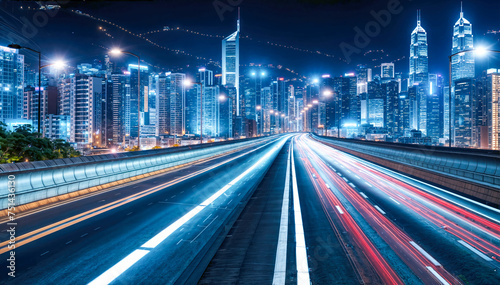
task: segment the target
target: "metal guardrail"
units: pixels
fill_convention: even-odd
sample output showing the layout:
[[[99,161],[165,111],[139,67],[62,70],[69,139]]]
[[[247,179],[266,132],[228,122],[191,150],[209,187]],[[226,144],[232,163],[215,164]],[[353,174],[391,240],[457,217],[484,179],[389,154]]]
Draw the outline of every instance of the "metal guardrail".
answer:
[[[8,205],[8,187],[9,177],[15,176],[15,205],[21,205],[109,183],[160,170],[225,153],[234,149],[257,144],[269,139],[263,138],[249,139],[208,144],[146,151],[122,153],[63,159],[0,165],[0,185],[6,185],[0,189],[0,209],[6,209]]]
[[[468,179],[477,183],[500,188],[500,151],[438,147],[387,143],[383,143],[350,139],[341,139],[312,135],[318,139],[326,140],[329,142],[348,149],[392,161],[441,173],[445,175],[450,175]]]

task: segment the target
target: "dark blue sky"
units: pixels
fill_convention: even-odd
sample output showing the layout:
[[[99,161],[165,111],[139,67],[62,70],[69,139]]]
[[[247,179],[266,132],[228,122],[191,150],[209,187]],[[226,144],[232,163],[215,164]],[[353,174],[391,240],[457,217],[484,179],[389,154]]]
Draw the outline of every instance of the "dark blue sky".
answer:
[[[368,45],[359,49],[359,55],[354,54],[350,64],[346,64],[340,46],[342,42],[354,45],[355,27],[363,29],[373,18],[371,11],[387,10],[388,4],[397,0],[365,1],[305,0],[301,1],[221,0],[184,0],[180,1],[122,2],[88,2],[84,4],[71,2],[53,16],[48,16],[45,23],[32,38],[24,36],[27,44],[40,47],[48,57],[66,57],[75,63],[102,56],[105,51],[102,47],[119,45],[131,51],[138,51],[145,60],[167,67],[205,64],[190,57],[180,56],[153,46],[110,25],[68,12],[68,9],[75,9],[113,22],[135,33],[140,33],[169,26],[190,29],[209,34],[228,35],[235,29],[237,10],[223,12],[222,19],[213,4],[219,4],[220,8],[231,8],[231,3],[241,4],[242,36],[250,36],[255,40],[241,39],[241,63],[281,64],[307,76],[324,73],[341,74],[353,70],[357,62],[375,66],[382,62],[405,58],[396,63],[396,71],[408,72],[409,37],[416,24],[416,10],[422,9],[422,25],[428,31],[429,43],[430,72],[447,74],[447,57],[451,49],[452,26],[459,17],[460,1],[456,0],[435,1],[400,0],[400,13],[391,16],[390,22],[371,38]],[[500,30],[500,0],[469,0],[464,2],[465,17],[472,22],[476,43],[497,44],[493,47],[500,50],[499,36],[485,36],[488,30]],[[180,49],[195,55],[221,60],[220,38],[209,38],[177,31],[149,35],[148,39],[173,49]],[[33,23],[35,12],[26,9],[26,2],[1,2],[4,28],[9,25],[23,37],[21,29],[16,27],[16,17],[23,25],[22,16]],[[262,43],[267,41],[330,54],[334,58],[303,52],[298,52]],[[493,67],[494,63],[483,60],[480,67]],[[106,28],[113,39],[98,29],[99,25]],[[8,44],[9,38],[3,35],[0,44]],[[368,52],[372,50],[384,50],[384,52]]]

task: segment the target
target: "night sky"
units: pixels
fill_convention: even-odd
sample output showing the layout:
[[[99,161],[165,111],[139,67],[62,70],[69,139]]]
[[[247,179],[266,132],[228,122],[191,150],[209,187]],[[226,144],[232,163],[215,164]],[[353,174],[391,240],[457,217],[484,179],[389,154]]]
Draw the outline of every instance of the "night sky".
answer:
[[[0,45],[6,45],[14,41],[43,51],[45,59],[64,58],[72,64],[91,62],[95,58],[102,59],[108,47],[119,46],[126,50],[139,53],[144,60],[168,69],[206,65],[207,61],[176,54],[151,45],[143,39],[129,34],[111,25],[73,13],[70,9],[77,10],[113,22],[134,33],[142,33],[158,29],[162,30],[164,26],[175,27],[213,35],[227,36],[236,29],[237,8],[224,12],[222,21],[213,3],[232,8],[231,3],[240,3],[242,37],[240,44],[241,64],[251,63],[280,65],[294,70],[304,76],[316,76],[326,73],[337,75],[353,71],[357,63],[365,63],[372,67],[396,60],[396,72],[408,73],[408,60],[410,33],[415,28],[417,9],[422,10],[422,25],[428,34],[430,73],[447,74],[447,57],[451,50],[452,25],[458,20],[460,11],[460,0],[436,1],[399,0],[402,13],[394,15],[386,27],[382,27],[380,33],[372,38],[367,46],[360,49],[359,55],[353,54],[351,63],[347,64],[339,46],[343,42],[353,45],[356,27],[363,29],[373,18],[370,12],[384,11],[392,0],[374,1],[305,0],[301,1],[221,0],[178,0],[174,1],[100,2],[69,2],[53,15],[45,17],[46,23],[29,35],[23,34],[24,18],[33,23],[33,17],[40,11],[26,9],[37,7],[36,3],[20,2],[1,2],[2,29]],[[500,30],[500,0],[469,0],[464,2],[465,18],[472,22],[476,46],[481,43],[500,50],[499,35],[485,35],[488,30]],[[168,48],[182,50],[191,54],[220,61],[221,55],[221,38],[207,37],[175,30],[146,35],[148,39]],[[315,52],[320,51],[334,57],[267,45],[267,41]],[[483,59],[478,69],[497,66],[498,61]],[[99,30],[99,26],[107,31]]]

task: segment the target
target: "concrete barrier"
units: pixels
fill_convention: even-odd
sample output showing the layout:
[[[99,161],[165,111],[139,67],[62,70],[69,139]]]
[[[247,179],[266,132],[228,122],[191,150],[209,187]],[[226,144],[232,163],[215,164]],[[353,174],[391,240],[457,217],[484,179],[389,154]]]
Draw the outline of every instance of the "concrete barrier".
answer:
[[[345,139],[341,139],[312,135],[315,139],[328,143],[335,147],[352,154],[399,171],[459,192],[496,206],[500,205],[500,151],[453,148],[412,145]]]
[[[0,188],[0,210],[6,209],[8,205],[8,186],[9,177],[15,176],[15,202],[16,206],[27,204],[53,197],[67,195],[88,189],[96,190],[99,186],[151,173],[229,152],[233,150],[263,143],[271,138],[259,138],[182,147],[136,152],[132,152],[53,160],[10,164],[0,164],[0,185],[5,185]]]

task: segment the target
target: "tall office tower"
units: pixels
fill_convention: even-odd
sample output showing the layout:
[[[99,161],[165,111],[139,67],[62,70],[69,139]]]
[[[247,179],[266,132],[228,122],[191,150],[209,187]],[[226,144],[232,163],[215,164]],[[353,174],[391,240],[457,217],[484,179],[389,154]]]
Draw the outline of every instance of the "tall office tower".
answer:
[[[296,112],[295,107],[296,103],[295,98],[295,88],[293,85],[289,85],[288,88],[288,111],[287,126],[289,131],[296,131]]]
[[[432,138],[433,140],[437,141],[438,138],[442,137],[443,129],[443,120],[440,119],[443,117],[443,84],[444,80],[441,75],[433,74],[429,74],[429,92],[427,100],[427,136]]]
[[[273,99],[271,86],[267,86],[262,88],[262,94],[261,92],[263,106],[262,107],[263,113],[262,111],[263,122],[262,126],[263,132],[263,134],[271,134],[271,117],[274,115],[270,112],[273,111],[274,114],[274,112],[272,108],[272,97]]]
[[[418,85],[417,85],[410,87],[408,90],[407,100],[408,108],[408,129],[405,129],[405,132],[408,133],[413,130],[418,130],[419,128],[419,118],[418,113],[419,115],[418,106],[417,94],[418,92]]]
[[[77,149],[83,149],[91,147],[93,145],[101,145],[94,142],[100,140],[102,128],[102,109],[103,87],[103,79],[81,74],[74,74],[60,82],[59,89],[59,95],[60,115],[69,116],[70,132],[69,137],[69,141],[77,144]]]
[[[443,114],[442,118],[443,124],[443,138],[448,138],[450,137],[449,132],[450,134],[450,99],[449,101],[450,96],[449,85],[443,87]]]
[[[222,86],[231,86],[236,88],[236,116],[240,116],[239,75],[239,47],[240,25],[239,8],[238,11],[237,30],[229,36],[225,38],[222,42]]]
[[[399,86],[399,82],[396,80],[392,80],[382,85],[382,87],[385,91],[386,96],[385,105],[385,109],[384,124],[387,129],[389,135],[394,136],[398,136],[402,135],[402,128],[400,110]]]
[[[488,114],[488,148],[495,150],[500,150],[500,144],[499,140],[500,136],[500,76],[500,69],[490,69],[487,73],[487,78],[486,99]]]
[[[416,92],[417,111],[416,115],[417,123],[416,129],[420,130],[424,134],[426,134],[427,122],[427,93],[429,77],[428,70],[428,51],[427,34],[421,25],[421,18],[420,11],[418,11],[417,20],[417,26],[413,31],[411,35],[410,58],[410,69],[409,88],[418,85]]]
[[[417,27],[413,31],[411,35],[410,58],[410,78],[409,85],[410,87],[417,83],[426,83],[428,80],[428,48],[427,35],[426,31],[422,28],[421,24],[421,20],[420,11],[418,11],[417,22]]]
[[[12,49],[4,46],[0,46],[0,105],[0,121],[5,123],[9,119],[21,119],[23,115],[23,101],[24,93],[23,95],[24,81],[24,56],[18,53],[18,49]]]
[[[403,135],[405,135],[410,132],[410,102],[408,94],[408,91],[404,91],[399,94],[400,108],[400,116],[401,130]]]
[[[169,72],[156,75],[156,87],[155,85],[156,93],[156,113],[157,111],[156,120],[156,136],[164,136],[169,134],[170,130],[170,95],[171,73]]]
[[[138,112],[140,108],[141,115],[141,125],[149,125],[149,110],[148,99],[147,92],[149,81],[148,66],[141,65],[140,81],[140,106],[139,108],[138,86],[138,68],[137,64],[128,64],[128,72],[130,75],[130,97],[127,97],[128,103],[125,107],[130,109],[126,112],[130,115],[130,120],[126,127],[129,132],[130,137],[137,138],[138,136]]]
[[[386,95],[379,81],[375,80],[368,83],[367,104],[368,108],[368,123],[375,127],[382,128],[384,127],[385,108],[386,102],[385,104]]]
[[[263,133],[263,123],[264,109],[265,111],[264,104],[265,106],[264,99],[262,95],[262,83],[264,76],[265,78],[266,73],[260,70],[257,72],[252,72],[251,75],[252,81],[251,79],[250,88],[254,90],[255,103],[255,117],[257,134],[260,135]],[[246,99],[245,103],[248,104],[248,102]],[[248,111],[248,108],[245,109]]]
[[[204,91],[203,98],[203,137],[219,137],[219,116],[220,106],[219,101],[226,100],[225,96],[220,96],[220,90],[219,86],[207,86]]]
[[[454,124],[454,143],[456,147],[477,147],[475,138],[477,137],[474,117],[474,113],[476,106],[476,98],[475,94],[476,88],[474,78],[463,78],[465,79],[460,79],[455,82],[455,101]]]
[[[107,107],[111,110],[109,111],[108,116],[111,125],[108,129],[107,137],[111,145],[118,145],[122,144],[126,135],[125,122],[126,117],[125,116],[126,111],[125,104],[126,97],[130,95],[130,78],[128,75],[121,73],[114,73],[109,75],[111,79],[110,85],[111,91],[108,95],[108,102],[112,105]]]
[[[241,91],[244,99],[242,103],[244,104],[244,115],[249,122],[256,122],[256,88],[255,79],[251,77],[245,77],[241,80],[240,85]]]
[[[220,87],[219,106],[219,117],[217,122],[219,131],[219,137],[227,139],[233,137],[233,105],[236,105],[232,102],[234,101],[233,97],[234,97],[233,93],[235,93],[234,87],[231,87],[228,89],[224,87]]]
[[[286,113],[289,110],[286,110],[287,88],[286,89],[284,78],[281,77],[271,83],[272,93],[271,105],[269,106],[272,113],[270,117],[271,124],[270,129],[271,127],[271,133],[280,133],[283,129],[281,115]]]
[[[473,52],[458,53],[462,51],[473,49],[474,46],[473,43],[472,24],[468,20],[464,18],[463,10],[461,10],[459,19],[455,24],[453,28],[452,50],[452,54],[459,53],[452,58],[452,86],[454,86],[455,81],[460,79],[467,78],[471,78],[475,77],[475,61]]]
[[[381,66],[381,78],[395,78],[395,67],[394,63],[382,63]]]
[[[368,68],[364,65],[358,65],[356,69],[357,81],[357,94],[367,93],[367,84],[372,81],[372,69]]]
[[[186,75],[182,73],[171,73],[170,104],[170,134],[173,135],[181,136],[185,134],[185,114],[184,110],[185,104],[185,86],[184,82],[186,78]]]

